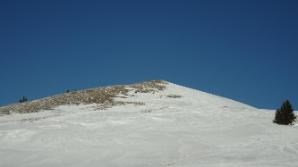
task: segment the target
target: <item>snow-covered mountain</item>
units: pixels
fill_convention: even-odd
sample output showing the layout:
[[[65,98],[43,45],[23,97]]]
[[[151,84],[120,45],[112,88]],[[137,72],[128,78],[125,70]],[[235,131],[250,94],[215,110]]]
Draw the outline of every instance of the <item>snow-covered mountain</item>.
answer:
[[[250,166],[270,167],[274,166],[285,167],[298,167],[298,126],[280,126],[272,123],[274,112],[259,109],[228,99],[170,83],[165,81],[150,81],[142,83],[124,86],[90,89],[58,95],[22,104],[16,104],[0,108],[0,134],[0,166],[7,167],[19,166],[26,167],[50,167],[54,166],[89,167],[97,166],[108,167],[195,167],[202,166],[206,167],[213,166],[241,167]]]

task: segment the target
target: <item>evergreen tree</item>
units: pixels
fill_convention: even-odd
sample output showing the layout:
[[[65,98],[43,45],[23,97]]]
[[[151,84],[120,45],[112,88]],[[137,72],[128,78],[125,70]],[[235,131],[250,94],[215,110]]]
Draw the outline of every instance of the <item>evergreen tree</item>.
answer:
[[[277,109],[276,113],[275,114],[275,118],[273,122],[278,124],[285,125],[292,125],[294,122],[296,118],[296,116],[294,114],[292,106],[288,100],[286,100],[282,105],[280,109]]]
[[[27,102],[29,100],[24,96],[18,101],[21,103]]]

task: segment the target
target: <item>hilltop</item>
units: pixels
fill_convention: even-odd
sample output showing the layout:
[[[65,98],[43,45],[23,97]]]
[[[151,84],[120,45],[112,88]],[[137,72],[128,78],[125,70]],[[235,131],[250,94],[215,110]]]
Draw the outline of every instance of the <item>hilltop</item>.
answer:
[[[210,167],[218,166],[227,167],[249,167],[253,166],[270,167],[296,167],[298,163],[298,126],[281,126],[272,123],[274,112],[267,110],[261,110],[245,104],[226,98],[167,82],[168,81],[150,81],[129,85],[113,86],[83,90],[52,96],[22,104],[15,104],[0,108],[2,112],[9,113],[0,116],[0,166],[9,166],[13,167],[22,166],[39,167],[62,166],[81,167],[85,166],[92,167],[102,166],[109,167],[136,167],[140,166],[157,167],[195,167],[199,166]]]

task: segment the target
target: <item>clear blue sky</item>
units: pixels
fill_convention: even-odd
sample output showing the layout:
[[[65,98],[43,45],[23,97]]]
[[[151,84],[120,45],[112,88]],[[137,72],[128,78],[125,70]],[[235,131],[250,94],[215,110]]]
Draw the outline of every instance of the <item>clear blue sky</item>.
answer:
[[[62,92],[67,89],[77,89],[108,85],[132,83],[138,81],[156,79],[164,79],[172,82],[230,98],[261,108],[278,108],[284,99],[289,99],[297,110],[298,103],[298,0],[220,0],[168,1],[156,0],[116,1],[112,0],[102,1],[92,1],[84,0],[80,1],[46,0],[27,1],[1,0],[0,6],[0,106],[16,101],[24,95],[31,99],[42,97]]]

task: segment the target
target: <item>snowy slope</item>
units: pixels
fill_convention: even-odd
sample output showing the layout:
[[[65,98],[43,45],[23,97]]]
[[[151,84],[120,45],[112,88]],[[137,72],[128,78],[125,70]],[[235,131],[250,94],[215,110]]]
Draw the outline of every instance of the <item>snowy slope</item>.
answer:
[[[68,105],[60,106],[52,110],[35,113],[6,115],[0,117],[0,167],[18,166],[27,167],[53,167],[62,166],[81,167],[85,166],[120,167],[164,167],[168,166],[179,167],[217,166],[238,167],[253,166],[270,167],[274,166],[285,167],[298,167],[298,126],[279,126],[271,122],[275,112],[259,110],[232,100],[176,85],[168,82],[165,90],[148,93],[140,93],[131,88],[126,97],[119,96],[115,99],[128,102],[127,104],[114,106],[100,111],[97,104],[81,105]]]

